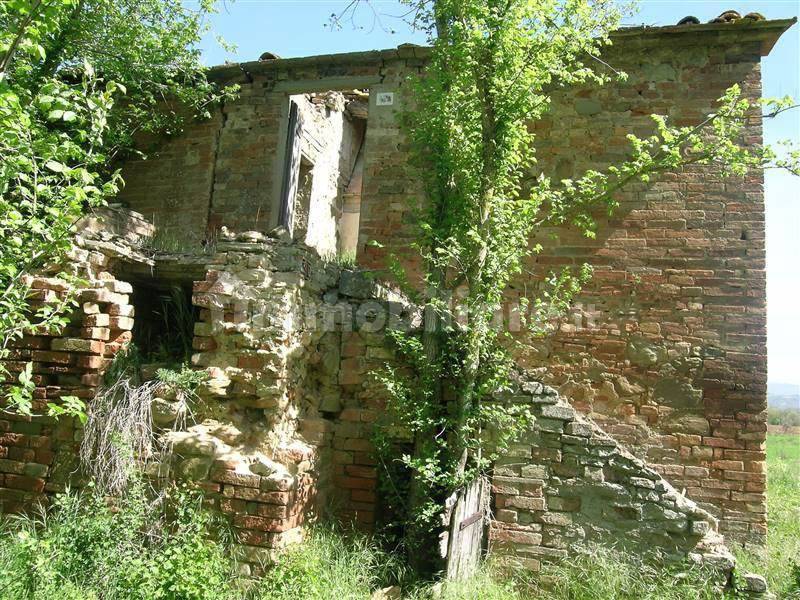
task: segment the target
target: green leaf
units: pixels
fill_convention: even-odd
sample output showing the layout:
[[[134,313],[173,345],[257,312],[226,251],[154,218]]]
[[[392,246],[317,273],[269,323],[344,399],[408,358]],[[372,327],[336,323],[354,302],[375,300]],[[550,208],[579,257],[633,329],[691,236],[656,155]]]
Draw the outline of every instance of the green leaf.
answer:
[[[50,170],[57,173],[62,173],[68,170],[67,166],[59,162],[54,160],[50,160],[45,163],[45,167]]]

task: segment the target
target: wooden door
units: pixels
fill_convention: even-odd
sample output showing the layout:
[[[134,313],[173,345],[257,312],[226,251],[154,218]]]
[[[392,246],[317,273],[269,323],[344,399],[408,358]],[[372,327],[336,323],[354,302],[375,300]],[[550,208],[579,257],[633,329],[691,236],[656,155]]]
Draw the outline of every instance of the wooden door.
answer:
[[[294,223],[294,201],[297,193],[301,160],[301,148],[302,124],[297,103],[290,101],[289,120],[283,175],[280,207],[279,224],[284,227],[292,234]]]
[[[488,482],[485,478],[481,477],[458,492],[451,514],[447,548],[447,564],[446,571],[448,579],[463,579],[473,574],[479,565],[483,550],[485,533],[487,521],[489,496],[488,489]]]

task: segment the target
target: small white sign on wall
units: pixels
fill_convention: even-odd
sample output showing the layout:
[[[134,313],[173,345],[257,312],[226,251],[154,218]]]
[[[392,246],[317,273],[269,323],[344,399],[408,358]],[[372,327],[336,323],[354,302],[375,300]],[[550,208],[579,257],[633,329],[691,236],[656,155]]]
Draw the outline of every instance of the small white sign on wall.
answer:
[[[394,104],[394,93],[390,92],[378,92],[376,99],[376,106],[390,106]]]

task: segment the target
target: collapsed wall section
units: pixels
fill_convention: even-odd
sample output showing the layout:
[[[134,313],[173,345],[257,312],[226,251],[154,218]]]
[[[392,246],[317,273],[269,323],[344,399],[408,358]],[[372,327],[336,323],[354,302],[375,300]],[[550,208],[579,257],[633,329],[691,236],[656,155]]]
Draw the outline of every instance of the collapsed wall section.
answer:
[[[209,374],[184,426],[168,396],[154,400],[153,421],[164,452],[148,458],[147,473],[155,479],[190,481],[204,492],[207,506],[229,516],[245,569],[256,575],[279,549],[302,538],[304,526],[326,512],[370,530],[387,515],[379,481],[386,478],[374,446],[375,424],[386,411],[386,393],[374,375],[396,359],[386,336],[388,330],[420,328],[418,309],[365,274],[327,265],[307,246],[281,242],[255,232],[225,235],[209,262],[205,279],[194,284],[194,303],[202,309],[195,330],[193,363]],[[522,557],[532,569],[542,560],[563,558],[589,541],[660,549],[677,556],[698,552],[723,564],[729,558],[713,544],[714,519],[676,491],[653,470],[631,455],[541,384],[522,381],[516,393],[502,400],[532,404],[538,421],[496,466],[493,480],[494,518],[489,525],[492,549]],[[76,458],[81,429],[71,422],[34,418],[7,421],[0,449],[4,455],[0,494],[3,511],[27,510],[47,493],[63,491],[66,480],[60,478],[54,449],[64,458],[60,468],[78,485],[83,481]],[[72,329],[50,340],[51,352],[68,362],[52,362],[54,356],[31,353],[37,376],[53,375],[53,363],[60,383],[75,382],[70,388],[41,385],[45,399],[68,390],[90,400],[111,354],[129,340],[134,315],[122,296],[129,286],[103,275],[99,288],[84,291],[87,300],[77,314],[97,329],[107,324],[109,340],[75,338]],[[122,338],[111,341],[111,332],[118,330]]]
[[[338,410],[338,352],[329,357],[325,328],[316,319],[324,291],[336,284],[338,269],[323,262],[312,248],[252,233],[223,235],[214,254],[203,257],[209,264],[202,281],[195,281],[193,301],[200,309],[194,332],[195,365],[206,370],[210,378],[188,406],[163,386],[156,387],[151,407],[155,454],[139,457],[152,481],[190,481],[204,492],[206,505],[230,517],[245,568],[257,571],[272,558],[275,550],[302,537],[302,525],[319,514],[331,476],[322,466],[327,459],[333,422],[318,419],[325,411]],[[83,427],[77,420],[44,416],[46,404],[68,394],[80,397],[90,408],[95,395],[106,383],[103,376],[117,352],[129,344],[136,314],[130,302],[132,286],[111,274],[118,271],[134,273],[142,269],[116,260],[135,258],[158,274],[160,258],[147,258],[139,252],[155,231],[139,214],[117,211],[85,220],[71,256],[71,268],[86,281],[74,291],[65,281],[43,276],[30,277],[32,307],[57,300],[72,290],[79,302],[60,333],[36,332],[16,342],[6,366],[13,375],[32,362],[35,385],[33,417],[5,413],[0,421],[0,512],[32,511],[52,494],[82,487],[87,481],[78,459]],[[145,365],[149,374],[167,364]],[[187,265],[194,269],[199,256],[189,256]],[[127,214],[128,228],[122,226]]]
[[[501,554],[512,555],[534,570],[539,568],[542,561],[566,559],[570,554],[590,544],[609,545],[639,553],[660,552],[670,559],[679,559],[689,556],[727,571],[733,568],[734,562],[717,531],[717,520],[677,490],[649,465],[632,455],[595,423],[583,416],[552,388],[522,377],[512,393],[503,394],[502,401],[529,405],[536,421],[495,465],[492,480],[494,511],[489,534],[491,550]]]
[[[671,559],[692,558],[730,571],[734,560],[723,544],[715,518],[675,488],[646,462],[634,456],[592,421],[579,413],[557,391],[522,374],[514,383],[513,391],[500,394],[497,401],[527,404],[536,420],[511,446],[509,452],[495,463],[492,475],[492,514],[488,522],[490,551],[519,558],[528,568],[538,569],[542,561],[561,560],[591,544],[620,546],[636,552],[658,551]],[[378,455],[375,440],[397,431],[386,418],[388,396],[376,376],[388,366],[402,366],[386,334],[389,330],[418,330],[422,321],[418,310],[398,295],[390,295],[363,274],[343,271],[336,293],[337,302],[346,301],[347,312],[356,318],[346,319],[340,335],[340,367],[341,407],[333,422],[331,462],[334,474],[331,496],[335,514],[368,530],[392,518],[386,492],[398,483],[389,479],[391,457]],[[410,447],[408,439],[399,436],[394,442],[396,448]]]
[[[194,480],[204,491],[209,505],[229,516],[247,562],[256,570],[271,558],[273,550],[301,537],[303,524],[317,515],[324,500],[326,474],[322,466],[326,458],[324,426],[317,437],[302,435],[323,407],[327,393],[335,396],[338,365],[320,360],[326,343],[323,329],[317,326],[315,312],[324,291],[336,281],[336,268],[322,262],[317,254],[304,244],[286,244],[258,233],[222,234],[203,281],[195,282],[193,300],[201,309],[194,340],[194,366],[205,369],[211,378],[199,392],[202,402],[195,409],[195,423],[186,430],[167,434],[173,450],[165,459],[179,478]]]

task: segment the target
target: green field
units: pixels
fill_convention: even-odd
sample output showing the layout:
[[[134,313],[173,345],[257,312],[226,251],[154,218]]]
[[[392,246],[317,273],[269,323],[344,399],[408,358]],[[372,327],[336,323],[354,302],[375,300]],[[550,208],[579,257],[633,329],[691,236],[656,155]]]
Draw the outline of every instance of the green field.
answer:
[[[768,479],[768,540],[766,552],[761,554],[737,553],[741,569],[759,572],[767,577],[771,590],[779,598],[800,598],[796,586],[800,573],[796,572],[800,565],[800,436],[783,434],[769,434],[767,445]]]
[[[771,480],[773,468],[780,463],[785,463],[791,467],[793,462],[794,475],[797,476],[800,465],[800,436],[784,434],[771,434],[768,436],[767,451]],[[797,484],[796,478],[794,483]]]

